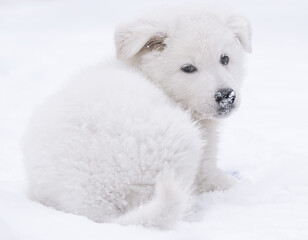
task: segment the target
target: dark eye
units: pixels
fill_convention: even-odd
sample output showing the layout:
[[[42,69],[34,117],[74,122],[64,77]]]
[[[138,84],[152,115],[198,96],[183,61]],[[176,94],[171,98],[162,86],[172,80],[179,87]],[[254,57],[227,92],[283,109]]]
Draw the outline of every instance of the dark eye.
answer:
[[[227,55],[223,54],[222,54],[220,58],[220,63],[224,65],[227,65],[229,62],[229,57]]]
[[[194,65],[188,64],[186,64],[182,66],[181,69],[183,72],[188,73],[192,73],[196,71],[197,70],[196,67],[192,66]]]

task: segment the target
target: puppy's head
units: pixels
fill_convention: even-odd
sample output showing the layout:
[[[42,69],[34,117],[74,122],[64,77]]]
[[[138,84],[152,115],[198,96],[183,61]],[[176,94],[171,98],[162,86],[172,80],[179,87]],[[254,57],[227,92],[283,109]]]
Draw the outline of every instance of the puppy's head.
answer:
[[[250,25],[246,19],[238,15],[220,14],[197,10],[189,13],[185,11],[174,16],[172,14],[162,17],[143,19],[124,25],[118,28],[115,34],[116,52],[119,59],[135,66],[161,87],[171,98],[186,108],[191,110],[195,117],[201,119],[225,117],[240,105],[240,88],[242,80],[243,56],[244,51],[251,52],[251,38]]]

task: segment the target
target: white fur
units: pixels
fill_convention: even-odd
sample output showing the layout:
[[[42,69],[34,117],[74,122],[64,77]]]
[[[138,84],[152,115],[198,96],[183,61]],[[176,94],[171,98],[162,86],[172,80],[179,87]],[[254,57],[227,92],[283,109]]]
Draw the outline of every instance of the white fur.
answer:
[[[247,20],[233,15],[224,16],[206,11],[194,10],[173,15],[145,18],[119,27],[116,32],[115,39],[118,58],[126,63],[114,61],[100,65],[86,71],[75,79],[63,90],[51,98],[37,110],[32,120],[24,141],[24,151],[25,163],[29,179],[29,190],[32,198],[45,204],[67,212],[84,215],[98,222],[117,222],[123,224],[139,224],[164,228],[170,227],[190,210],[192,194],[219,189],[225,189],[231,186],[233,180],[216,168],[216,142],[217,108],[213,96],[219,87],[227,87],[235,89],[238,97],[242,78],[242,50],[250,51],[250,29]],[[193,63],[199,70],[191,74],[183,73],[180,69],[182,64]],[[219,62],[220,54],[229,54],[230,64],[223,67]],[[149,47],[144,46],[148,41]],[[238,106],[239,96],[236,100]]]

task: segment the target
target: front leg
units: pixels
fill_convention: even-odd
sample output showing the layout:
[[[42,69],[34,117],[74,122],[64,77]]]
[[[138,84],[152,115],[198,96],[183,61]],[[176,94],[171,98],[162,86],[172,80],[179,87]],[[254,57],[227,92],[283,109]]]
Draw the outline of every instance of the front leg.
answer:
[[[221,170],[217,168],[216,162],[217,162],[216,158],[217,152],[217,143],[218,139],[217,134],[217,125],[216,121],[212,120],[205,120],[201,122],[204,130],[204,138],[206,142],[206,145],[204,149],[204,154],[199,170],[198,174],[196,178],[196,192],[199,193],[207,192],[217,190],[224,190],[229,189],[235,182],[236,184],[236,179],[232,176],[225,173]]]
[[[237,181],[234,177],[225,173],[221,170],[217,168],[216,163],[214,163],[210,160],[211,161],[204,160],[196,180],[197,187],[196,188],[196,193],[200,194],[206,192],[214,191],[216,190],[221,191],[229,189],[232,185],[236,183]]]

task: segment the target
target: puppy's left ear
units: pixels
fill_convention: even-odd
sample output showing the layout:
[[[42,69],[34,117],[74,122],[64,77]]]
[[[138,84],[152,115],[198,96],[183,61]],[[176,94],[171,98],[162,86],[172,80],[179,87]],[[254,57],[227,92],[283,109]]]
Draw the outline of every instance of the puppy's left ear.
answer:
[[[163,51],[166,46],[164,40],[168,37],[164,30],[163,32],[161,25],[154,21],[141,20],[137,20],[128,24],[121,25],[116,29],[114,38],[115,42],[117,57],[120,60],[124,61],[129,60],[136,56],[139,53],[143,54],[152,51]]]
[[[249,21],[244,17],[236,15],[231,15],[227,20],[227,25],[235,35],[236,39],[237,37],[238,39],[245,51],[251,53],[252,49],[251,42],[251,27]]]

